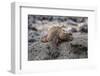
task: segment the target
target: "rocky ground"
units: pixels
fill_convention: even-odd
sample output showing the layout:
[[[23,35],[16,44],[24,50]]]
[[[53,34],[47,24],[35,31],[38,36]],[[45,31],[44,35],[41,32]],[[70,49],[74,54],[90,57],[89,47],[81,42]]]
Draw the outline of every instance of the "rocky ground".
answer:
[[[60,21],[60,19],[58,20],[59,17],[55,18],[57,17],[53,17],[53,20],[51,16],[49,17],[45,17],[44,16],[44,20],[42,16],[34,16],[30,15],[28,18],[28,59],[29,61],[36,60],[45,60],[60,59],[73,59],[88,58],[88,34],[86,30],[85,30],[85,32],[83,28],[82,30],[77,32],[78,31],[76,31],[72,33],[73,35],[73,40],[69,42],[65,42],[59,45],[59,47],[55,48],[52,46],[50,42],[46,43],[41,42],[40,38],[41,40],[41,37],[42,31],[45,30],[43,26],[48,26],[46,25],[50,26],[50,23],[57,22],[57,19],[58,21],[59,22],[60,22],[64,24],[70,24],[70,26],[77,26],[78,23],[85,23],[87,22],[83,19],[85,18],[75,18],[71,17],[63,18],[62,16]],[[39,27],[43,27],[43,30],[39,30],[42,29]],[[86,27],[85,25],[85,29],[88,29]],[[66,19],[65,20],[65,21],[62,20]],[[52,21],[49,21],[50,19]],[[49,18],[49,20],[47,19]],[[42,20],[39,20],[40,19]]]

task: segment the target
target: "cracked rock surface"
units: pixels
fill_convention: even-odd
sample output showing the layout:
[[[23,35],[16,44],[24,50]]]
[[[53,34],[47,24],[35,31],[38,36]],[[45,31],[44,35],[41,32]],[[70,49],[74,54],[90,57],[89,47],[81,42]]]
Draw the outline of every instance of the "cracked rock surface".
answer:
[[[87,41],[87,35],[85,34],[75,33],[74,36],[75,34],[74,40],[70,42],[65,42],[61,44],[60,44],[58,48],[54,48],[49,42],[47,43],[42,43],[41,41],[37,42],[34,43],[29,46],[28,53],[29,55],[28,56],[29,60],[41,60],[56,59],[76,59],[83,58],[87,58],[88,57],[87,53],[88,55],[87,50],[88,50],[87,47],[88,46]]]

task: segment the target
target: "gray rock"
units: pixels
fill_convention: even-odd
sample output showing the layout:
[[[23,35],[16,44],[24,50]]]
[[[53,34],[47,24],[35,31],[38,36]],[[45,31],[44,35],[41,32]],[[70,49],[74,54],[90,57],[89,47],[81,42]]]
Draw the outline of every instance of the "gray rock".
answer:
[[[28,60],[44,60],[59,59],[72,59],[87,58],[88,57],[87,52],[88,51],[87,48],[88,48],[87,41],[87,34],[74,33],[73,36],[74,36],[74,40],[70,42],[65,42],[59,45],[60,46],[56,48],[52,46],[50,42],[46,43],[39,42],[41,41],[36,42],[30,46],[28,48]]]

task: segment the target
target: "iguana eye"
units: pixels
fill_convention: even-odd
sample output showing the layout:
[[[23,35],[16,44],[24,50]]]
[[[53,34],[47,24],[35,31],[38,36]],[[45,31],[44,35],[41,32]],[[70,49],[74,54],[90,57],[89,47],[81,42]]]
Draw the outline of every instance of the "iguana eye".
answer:
[[[67,33],[67,29],[65,28],[62,29],[64,33]]]

